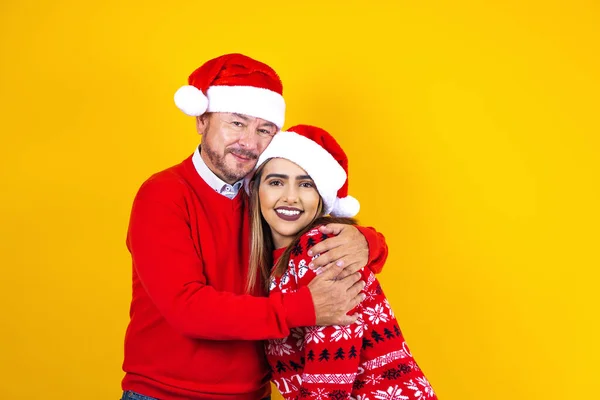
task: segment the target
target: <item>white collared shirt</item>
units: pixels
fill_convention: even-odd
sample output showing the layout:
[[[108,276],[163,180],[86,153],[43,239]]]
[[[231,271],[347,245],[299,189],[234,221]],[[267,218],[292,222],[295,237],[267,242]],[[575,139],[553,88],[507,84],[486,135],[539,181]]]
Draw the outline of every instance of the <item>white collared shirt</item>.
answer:
[[[236,197],[243,184],[243,179],[234,183],[233,185],[226,183],[210,170],[200,155],[200,145],[193,154],[192,159],[193,164],[200,177],[212,188],[218,193],[230,199],[232,199]]]

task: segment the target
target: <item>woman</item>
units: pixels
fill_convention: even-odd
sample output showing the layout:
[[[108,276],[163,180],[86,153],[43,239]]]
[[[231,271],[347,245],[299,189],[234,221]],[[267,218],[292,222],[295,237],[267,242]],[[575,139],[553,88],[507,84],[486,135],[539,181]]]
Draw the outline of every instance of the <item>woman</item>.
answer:
[[[320,233],[319,226],[332,222],[352,224],[359,209],[359,202],[348,195],[347,170],[347,159],[343,151],[330,134],[320,128],[304,125],[299,125],[276,135],[259,159],[253,177],[246,182],[250,192],[252,228],[251,261],[248,280],[248,291],[254,291],[258,282],[265,282],[270,292],[282,292],[295,291],[309,283],[318,273],[309,269],[308,265],[313,258],[307,255],[307,249],[328,236]],[[293,329],[289,337],[278,340],[269,340],[266,346],[268,360],[273,372],[272,379],[285,399],[437,399],[429,383],[416,363],[405,342],[393,312],[377,280],[368,267],[360,271],[365,282],[365,300],[351,313],[359,313],[358,322],[348,326],[316,326]]]

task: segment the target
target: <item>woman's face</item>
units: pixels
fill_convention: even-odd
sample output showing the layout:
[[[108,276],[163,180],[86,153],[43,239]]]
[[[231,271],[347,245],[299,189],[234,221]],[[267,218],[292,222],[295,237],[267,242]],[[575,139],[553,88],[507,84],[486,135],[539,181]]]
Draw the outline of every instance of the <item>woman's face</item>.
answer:
[[[271,229],[275,247],[279,248],[288,246],[299,232],[312,222],[319,211],[320,196],[312,179],[304,170],[294,163],[286,159],[274,158],[267,162],[263,170],[259,187],[259,196],[261,213]]]

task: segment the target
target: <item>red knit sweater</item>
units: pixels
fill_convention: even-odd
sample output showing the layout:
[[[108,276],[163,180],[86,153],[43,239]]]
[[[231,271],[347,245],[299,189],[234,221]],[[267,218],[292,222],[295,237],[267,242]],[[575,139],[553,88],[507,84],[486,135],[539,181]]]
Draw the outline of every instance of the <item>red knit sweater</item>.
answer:
[[[327,399],[342,400],[349,399],[432,400],[437,398],[407,346],[390,305],[385,296],[378,281],[367,267],[360,272],[366,284],[364,291],[367,297],[354,311],[360,315],[358,322],[349,326],[308,327],[294,328],[289,336],[283,339],[272,339],[267,342],[267,357],[273,371],[273,381],[285,399]],[[317,275],[306,267],[311,260],[306,250],[326,238],[317,228],[305,233],[292,251],[288,268],[281,277],[271,277],[270,296],[296,293],[304,288]],[[279,249],[274,252],[274,260],[278,260],[285,249]]]
[[[256,297],[244,294],[249,248],[249,223],[246,194],[242,193],[232,200],[217,193],[199,176],[190,157],[181,163],[153,176],[142,185],[134,201],[127,238],[127,246],[132,255],[133,279],[130,320],[125,339],[125,348],[123,389],[162,399],[259,399],[269,393],[268,369],[261,340],[287,337],[291,328],[315,324],[315,317],[311,295],[307,287],[292,294],[276,294],[269,297]],[[382,236],[371,229],[360,228],[369,243],[371,259],[385,260],[387,249]]]

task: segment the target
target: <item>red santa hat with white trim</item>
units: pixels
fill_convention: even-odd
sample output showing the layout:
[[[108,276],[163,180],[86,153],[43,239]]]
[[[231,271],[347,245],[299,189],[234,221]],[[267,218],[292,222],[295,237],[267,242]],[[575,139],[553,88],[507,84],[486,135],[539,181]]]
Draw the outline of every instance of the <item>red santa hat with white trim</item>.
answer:
[[[241,54],[227,54],[208,61],[193,72],[188,79],[188,84],[178,89],[174,96],[177,107],[186,114],[192,116],[199,116],[207,112],[226,112],[237,113],[263,119],[273,123],[281,130],[284,123],[285,113],[285,102],[282,95],[283,88],[280,78],[272,68],[263,63]]]
[[[312,178],[320,195],[323,199],[324,207],[324,214],[340,217],[354,217],[360,211],[360,205],[357,199],[348,195],[348,159],[344,151],[334,138],[326,131],[320,128],[308,125],[297,125],[285,131],[277,133],[259,158],[255,170],[271,158],[282,158],[292,161],[306,171]]]

